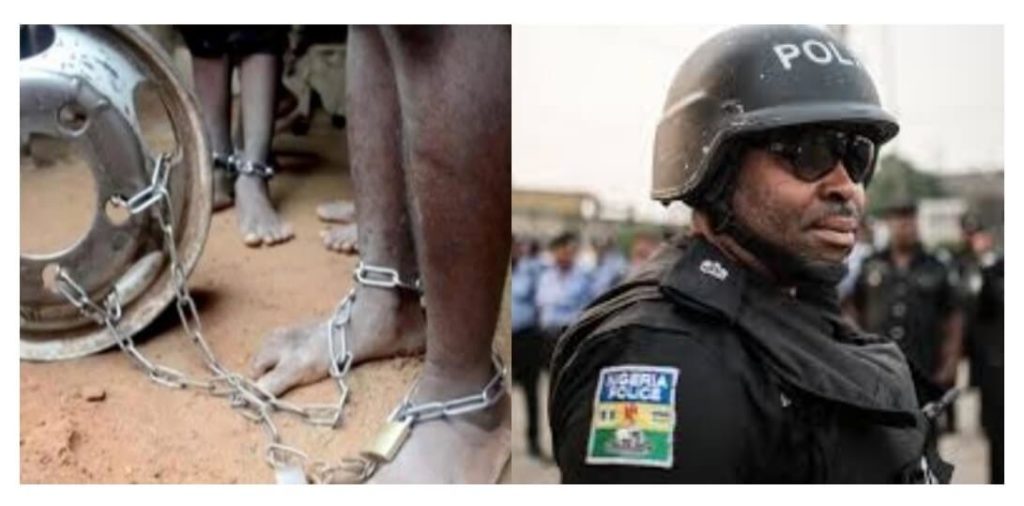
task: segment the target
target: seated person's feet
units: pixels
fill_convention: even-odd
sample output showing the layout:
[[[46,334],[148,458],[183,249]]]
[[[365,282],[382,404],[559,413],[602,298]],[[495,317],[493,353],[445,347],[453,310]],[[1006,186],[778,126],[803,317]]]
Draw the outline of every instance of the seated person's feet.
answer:
[[[349,350],[353,352],[353,365],[373,359],[401,355],[422,353],[424,348],[425,322],[418,295],[411,292],[361,286],[357,289],[347,333]],[[260,350],[251,362],[251,367],[260,385],[275,395],[280,395],[294,387],[315,382],[328,376],[329,366],[329,354],[327,340],[327,321],[332,315],[315,323],[274,330],[265,338]]]
[[[248,246],[273,245],[287,241],[294,236],[291,225],[280,218],[272,206],[269,196],[267,181],[261,177],[241,175],[236,180],[234,185],[238,225],[243,238],[243,242]]]
[[[350,255],[358,253],[358,230],[355,222],[350,224],[331,226],[321,231],[320,235],[323,241],[324,247],[328,250]]]
[[[332,223],[354,223],[356,219],[355,214],[355,205],[353,201],[339,200],[334,200],[318,205],[316,209],[318,218],[322,221]]]
[[[510,399],[505,395],[494,405],[481,411],[422,422],[413,425],[408,439],[400,449],[392,462],[381,464],[368,483],[480,483],[491,484],[496,482],[510,459],[511,444]],[[435,370],[426,363],[412,400],[413,404],[447,400],[478,393],[494,374],[489,361],[486,370],[456,375],[451,371]]]

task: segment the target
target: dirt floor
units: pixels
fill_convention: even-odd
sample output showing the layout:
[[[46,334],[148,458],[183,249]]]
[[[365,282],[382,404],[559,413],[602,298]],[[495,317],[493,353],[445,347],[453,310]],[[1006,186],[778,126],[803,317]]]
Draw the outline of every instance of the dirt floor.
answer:
[[[230,409],[226,401],[200,392],[168,389],[150,382],[120,351],[112,350],[82,359],[55,363],[20,363],[20,475],[22,483],[271,483],[275,476],[261,456],[266,441],[261,428]],[[216,355],[232,370],[244,370],[259,346],[263,335],[273,328],[326,317],[351,285],[351,273],[358,259],[325,251],[318,234],[323,226],[315,216],[315,204],[329,199],[353,197],[348,173],[344,130],[333,129],[321,114],[306,137],[278,136],[274,149],[283,155],[279,175],[270,184],[280,212],[295,226],[296,238],[282,247],[249,249],[241,243],[232,209],[214,215],[203,255],[188,283],[199,305],[204,333]],[[330,460],[357,453],[370,439],[413,381],[421,362],[418,358],[399,358],[360,365],[350,372],[351,395],[342,426],[335,430],[305,425],[290,414],[274,415],[285,441],[303,449],[315,458]],[[21,251],[44,251],[61,243],[54,237],[66,237],[77,225],[71,217],[91,205],[81,174],[72,173],[57,184],[47,179],[47,198],[25,198],[43,187],[40,176],[22,171]],[[155,361],[201,375],[205,373],[200,356],[183,334],[173,311],[160,317],[140,341],[140,351]],[[285,399],[296,402],[333,402],[337,394],[333,383],[324,381],[288,394]],[[507,300],[497,335],[508,336]],[[506,336],[501,347],[508,359],[510,347]],[[302,158],[314,158],[314,163],[287,163]]]

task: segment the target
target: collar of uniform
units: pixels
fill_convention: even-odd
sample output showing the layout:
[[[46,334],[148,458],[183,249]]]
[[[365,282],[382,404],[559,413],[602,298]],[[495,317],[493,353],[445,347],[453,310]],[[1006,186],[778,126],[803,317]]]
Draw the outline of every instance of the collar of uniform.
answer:
[[[697,236],[677,245],[675,254],[680,255],[662,275],[659,281],[661,292],[678,304],[717,314],[743,329],[768,358],[768,365],[789,384],[817,397],[864,410],[889,423],[900,425],[915,423],[916,400],[907,368],[896,346],[891,343],[856,343],[840,338],[844,325],[833,300],[808,300],[783,294],[771,283],[732,261],[706,240]]]
[[[682,250],[681,255],[669,269],[665,270],[659,282],[662,292],[671,299],[691,307],[695,306],[717,313],[731,321],[735,321],[741,305],[743,292],[747,282],[748,273],[702,237],[697,236],[686,240],[676,246]]]

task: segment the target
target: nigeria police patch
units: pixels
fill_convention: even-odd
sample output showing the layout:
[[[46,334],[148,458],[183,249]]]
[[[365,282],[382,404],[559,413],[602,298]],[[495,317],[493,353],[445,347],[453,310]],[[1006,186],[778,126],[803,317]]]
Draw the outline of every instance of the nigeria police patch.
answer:
[[[677,368],[639,365],[624,365],[603,368],[600,373],[595,396],[586,460],[587,464],[611,464],[671,468],[673,461],[673,432],[675,425],[675,391],[678,374]]]

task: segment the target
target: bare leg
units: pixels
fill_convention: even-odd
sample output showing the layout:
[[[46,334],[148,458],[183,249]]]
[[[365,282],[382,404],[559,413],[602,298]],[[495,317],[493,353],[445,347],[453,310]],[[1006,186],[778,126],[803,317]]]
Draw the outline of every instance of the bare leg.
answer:
[[[493,374],[490,357],[510,249],[510,94],[510,31],[508,27],[432,27],[383,30],[396,72],[402,115],[406,179],[411,197],[414,233],[427,301],[427,358],[413,402],[443,400],[478,392]],[[418,425],[394,462],[381,468],[374,482],[486,482],[495,480],[509,456],[510,441],[508,396],[497,407],[471,415]]]
[[[254,54],[244,58],[240,66],[242,89],[242,123],[244,135],[244,156],[246,160],[266,163],[269,157],[274,115],[277,68],[277,56],[269,54]],[[236,178],[235,187],[238,223],[245,243],[250,246],[273,245],[286,241],[293,237],[292,226],[282,220],[275,211],[269,197],[269,191],[266,179],[243,175]]]
[[[201,114],[210,139],[212,149],[214,153],[228,155],[233,151],[230,136],[230,84],[231,68],[227,55],[217,58],[193,57],[194,79],[196,91],[201,107]],[[213,174],[214,192],[213,210],[220,210],[232,204],[231,189],[231,177],[226,171],[215,169]]]
[[[358,246],[363,261],[369,264],[396,268],[403,277],[418,276],[408,214],[405,204],[405,187],[401,169],[398,103],[393,73],[381,37],[375,28],[353,27],[349,33],[348,72],[349,147],[352,173],[356,190],[356,208],[359,225]],[[359,286],[350,327],[350,345],[356,362],[398,354],[422,352],[424,341],[424,320],[417,295],[393,290]],[[328,366],[325,327],[322,323],[279,330],[271,334],[252,364],[257,374],[267,373],[259,381],[272,392],[279,393],[299,384],[315,381],[327,375]]]

